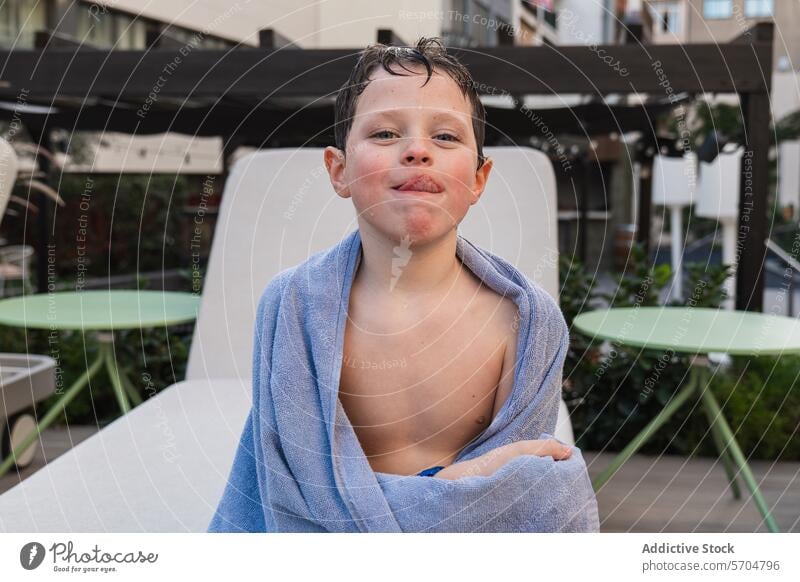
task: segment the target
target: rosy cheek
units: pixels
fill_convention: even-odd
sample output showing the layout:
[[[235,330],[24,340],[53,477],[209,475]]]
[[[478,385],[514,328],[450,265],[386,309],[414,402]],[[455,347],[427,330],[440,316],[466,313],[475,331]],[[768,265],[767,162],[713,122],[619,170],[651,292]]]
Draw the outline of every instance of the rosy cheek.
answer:
[[[470,160],[458,160],[443,171],[447,174],[449,183],[454,190],[463,194],[468,194],[473,186],[474,178],[474,164],[470,164]]]
[[[391,171],[392,167],[391,158],[387,152],[375,151],[363,151],[359,157],[354,175],[359,176],[359,184],[363,187],[368,187],[373,190],[379,185],[385,183],[387,172]]]

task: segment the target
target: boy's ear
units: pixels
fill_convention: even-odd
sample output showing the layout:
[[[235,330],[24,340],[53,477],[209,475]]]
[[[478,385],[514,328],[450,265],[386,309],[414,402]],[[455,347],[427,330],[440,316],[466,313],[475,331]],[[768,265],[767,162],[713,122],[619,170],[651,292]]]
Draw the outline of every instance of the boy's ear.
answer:
[[[345,156],[343,151],[335,147],[329,146],[325,148],[323,156],[325,165],[327,169],[332,186],[338,195],[343,198],[350,198],[350,193],[347,184],[344,178],[345,162]]]
[[[478,169],[476,173],[475,186],[473,190],[474,198],[471,204],[473,204],[478,201],[484,190],[493,166],[493,159],[486,157],[482,166]]]

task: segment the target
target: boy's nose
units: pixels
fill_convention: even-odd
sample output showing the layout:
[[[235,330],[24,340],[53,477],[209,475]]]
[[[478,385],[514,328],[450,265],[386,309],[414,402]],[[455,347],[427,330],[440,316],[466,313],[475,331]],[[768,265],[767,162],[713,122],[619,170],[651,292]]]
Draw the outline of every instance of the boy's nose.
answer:
[[[416,139],[412,138],[407,140],[406,146],[403,153],[403,160],[405,164],[422,163],[430,163],[431,159],[428,143],[426,139]]]

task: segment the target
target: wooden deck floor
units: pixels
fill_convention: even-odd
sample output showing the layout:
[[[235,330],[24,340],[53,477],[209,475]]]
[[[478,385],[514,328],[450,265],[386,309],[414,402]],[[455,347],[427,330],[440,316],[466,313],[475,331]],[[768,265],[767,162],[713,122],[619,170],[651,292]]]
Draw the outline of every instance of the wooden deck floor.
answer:
[[[738,480],[743,498],[735,500],[729,488],[723,466],[714,459],[702,457],[689,459],[676,456],[651,457],[636,455],[618,471],[597,494],[602,532],[767,532],[761,521],[761,515],[752,502],[742,480]],[[781,531],[788,532],[800,532],[800,463],[752,461],[750,467]],[[584,452],[591,477],[598,475],[613,460],[614,454]]]
[[[688,458],[671,456],[651,457],[636,455],[597,493],[601,522],[601,531],[612,532],[757,532],[766,531],[759,514],[752,502],[747,501],[748,493],[740,481],[743,498],[735,501],[728,487],[723,467],[712,458]],[[781,531],[800,532],[800,463],[777,463],[754,461],[751,466]],[[92,426],[72,426],[69,431],[62,427],[49,428],[42,436],[44,452],[40,449],[33,464],[19,474],[11,472],[0,478],[0,493],[9,489],[44,466],[46,459],[54,459],[97,431]],[[609,464],[614,454],[583,452],[591,475],[595,477]]]

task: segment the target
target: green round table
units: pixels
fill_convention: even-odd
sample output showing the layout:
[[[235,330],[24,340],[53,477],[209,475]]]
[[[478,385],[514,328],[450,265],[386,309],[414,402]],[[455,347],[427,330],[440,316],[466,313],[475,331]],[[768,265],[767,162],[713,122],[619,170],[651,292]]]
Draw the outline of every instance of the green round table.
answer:
[[[43,293],[0,300],[0,325],[54,330],[75,330],[84,333],[90,331],[99,345],[98,355],[88,368],[63,394],[52,408],[38,421],[36,429],[20,443],[0,465],[0,477],[14,464],[14,460],[26,450],[98,372],[104,363],[123,415],[130,410],[129,398],[136,404],[140,404],[142,399],[127,376],[118,369],[113,348],[113,330],[150,328],[190,322],[196,319],[201,297],[192,293],[127,290],[87,291]]]
[[[693,307],[630,307],[594,311],[578,315],[573,322],[574,327],[587,336],[608,340],[622,346],[646,348],[693,355],[687,384],[678,391],[655,417],[593,482],[596,491],[603,486],[626,461],[692,396],[699,398],[710,426],[710,430],[730,483],[733,494],[737,500],[741,496],[736,479],[737,473],[741,475],[770,531],[777,532],[778,528],[761,493],[743,454],[709,387],[708,353],[724,353],[734,355],[775,355],[787,353],[800,353],[800,321],[793,318],[768,314]]]

